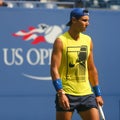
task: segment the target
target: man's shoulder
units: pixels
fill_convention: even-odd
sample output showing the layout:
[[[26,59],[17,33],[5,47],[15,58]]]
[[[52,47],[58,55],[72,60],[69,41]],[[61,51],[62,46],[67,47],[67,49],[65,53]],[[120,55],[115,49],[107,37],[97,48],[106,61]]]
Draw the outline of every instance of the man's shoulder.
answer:
[[[64,33],[57,37],[63,41],[67,39],[68,37],[68,32],[64,32]]]
[[[80,36],[83,37],[91,39],[91,36],[85,33],[80,33]]]
[[[61,37],[61,36],[66,37],[68,33],[68,32],[65,32],[60,35],[58,36]]]

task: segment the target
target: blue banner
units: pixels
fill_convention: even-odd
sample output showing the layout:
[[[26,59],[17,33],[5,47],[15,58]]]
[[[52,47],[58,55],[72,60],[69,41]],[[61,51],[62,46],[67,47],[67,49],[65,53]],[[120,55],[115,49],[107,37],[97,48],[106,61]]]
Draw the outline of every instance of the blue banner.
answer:
[[[52,85],[50,73],[51,56],[53,43],[57,36],[61,34],[67,30],[66,24],[69,20],[69,15],[70,9],[39,9],[5,8],[0,8],[0,57],[0,115],[0,119],[3,120],[49,120],[55,120],[55,106],[54,101],[55,95],[55,91]],[[86,32],[88,34],[92,37],[94,46],[94,56],[96,65],[98,69],[99,75],[99,79],[102,90],[103,97],[105,101],[104,109],[106,118],[108,120],[119,120],[120,108],[119,100],[120,102],[119,71],[120,66],[119,61],[120,57],[119,52],[119,46],[120,42],[119,37],[119,30],[120,26],[119,22],[120,16],[120,11],[96,10],[90,10],[90,24]],[[75,113],[72,120],[79,119],[79,116]]]

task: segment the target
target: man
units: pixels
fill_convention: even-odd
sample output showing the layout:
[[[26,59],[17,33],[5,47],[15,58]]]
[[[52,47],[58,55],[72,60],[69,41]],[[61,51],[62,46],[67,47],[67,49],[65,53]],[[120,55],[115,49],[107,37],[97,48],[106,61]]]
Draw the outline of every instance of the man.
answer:
[[[71,120],[74,110],[77,110],[78,114],[82,117],[83,120],[99,120],[98,104],[102,106],[103,104],[103,100],[101,96],[101,92],[99,84],[98,75],[98,73],[94,63],[93,54],[93,44],[90,36],[83,34],[89,24],[89,11],[83,8],[75,8],[71,11],[70,16],[70,20],[67,24],[67,26],[70,26],[68,31],[58,37],[55,41],[53,46],[53,50],[51,60],[51,73],[53,84],[55,88],[57,93],[55,102],[56,104],[56,120]],[[94,92],[93,94],[92,90],[93,88]]]

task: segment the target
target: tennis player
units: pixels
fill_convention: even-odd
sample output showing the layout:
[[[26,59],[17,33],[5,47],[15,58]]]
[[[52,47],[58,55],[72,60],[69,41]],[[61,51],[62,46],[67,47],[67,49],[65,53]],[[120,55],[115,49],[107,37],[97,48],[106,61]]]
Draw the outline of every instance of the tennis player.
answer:
[[[56,91],[56,96],[55,100],[56,108],[56,120],[71,120],[72,118],[73,112],[76,110],[83,120],[99,120],[98,104],[102,106],[103,104],[103,99],[102,99],[100,87],[98,77],[98,73],[96,67],[94,63],[93,52],[93,45],[91,37],[82,32],[84,32],[85,31],[89,24],[89,11],[84,8],[75,8],[71,11],[70,16],[70,20],[67,24],[69,27],[68,31],[67,31],[59,36],[55,41],[53,45],[53,50],[51,60],[51,71],[52,81]]]

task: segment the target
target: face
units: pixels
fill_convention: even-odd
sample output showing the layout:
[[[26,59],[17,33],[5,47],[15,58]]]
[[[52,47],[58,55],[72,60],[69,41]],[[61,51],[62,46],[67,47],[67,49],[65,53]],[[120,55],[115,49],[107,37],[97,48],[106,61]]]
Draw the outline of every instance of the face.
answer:
[[[84,32],[89,24],[89,16],[83,16],[78,19],[74,18],[73,23],[74,26],[78,32]]]

